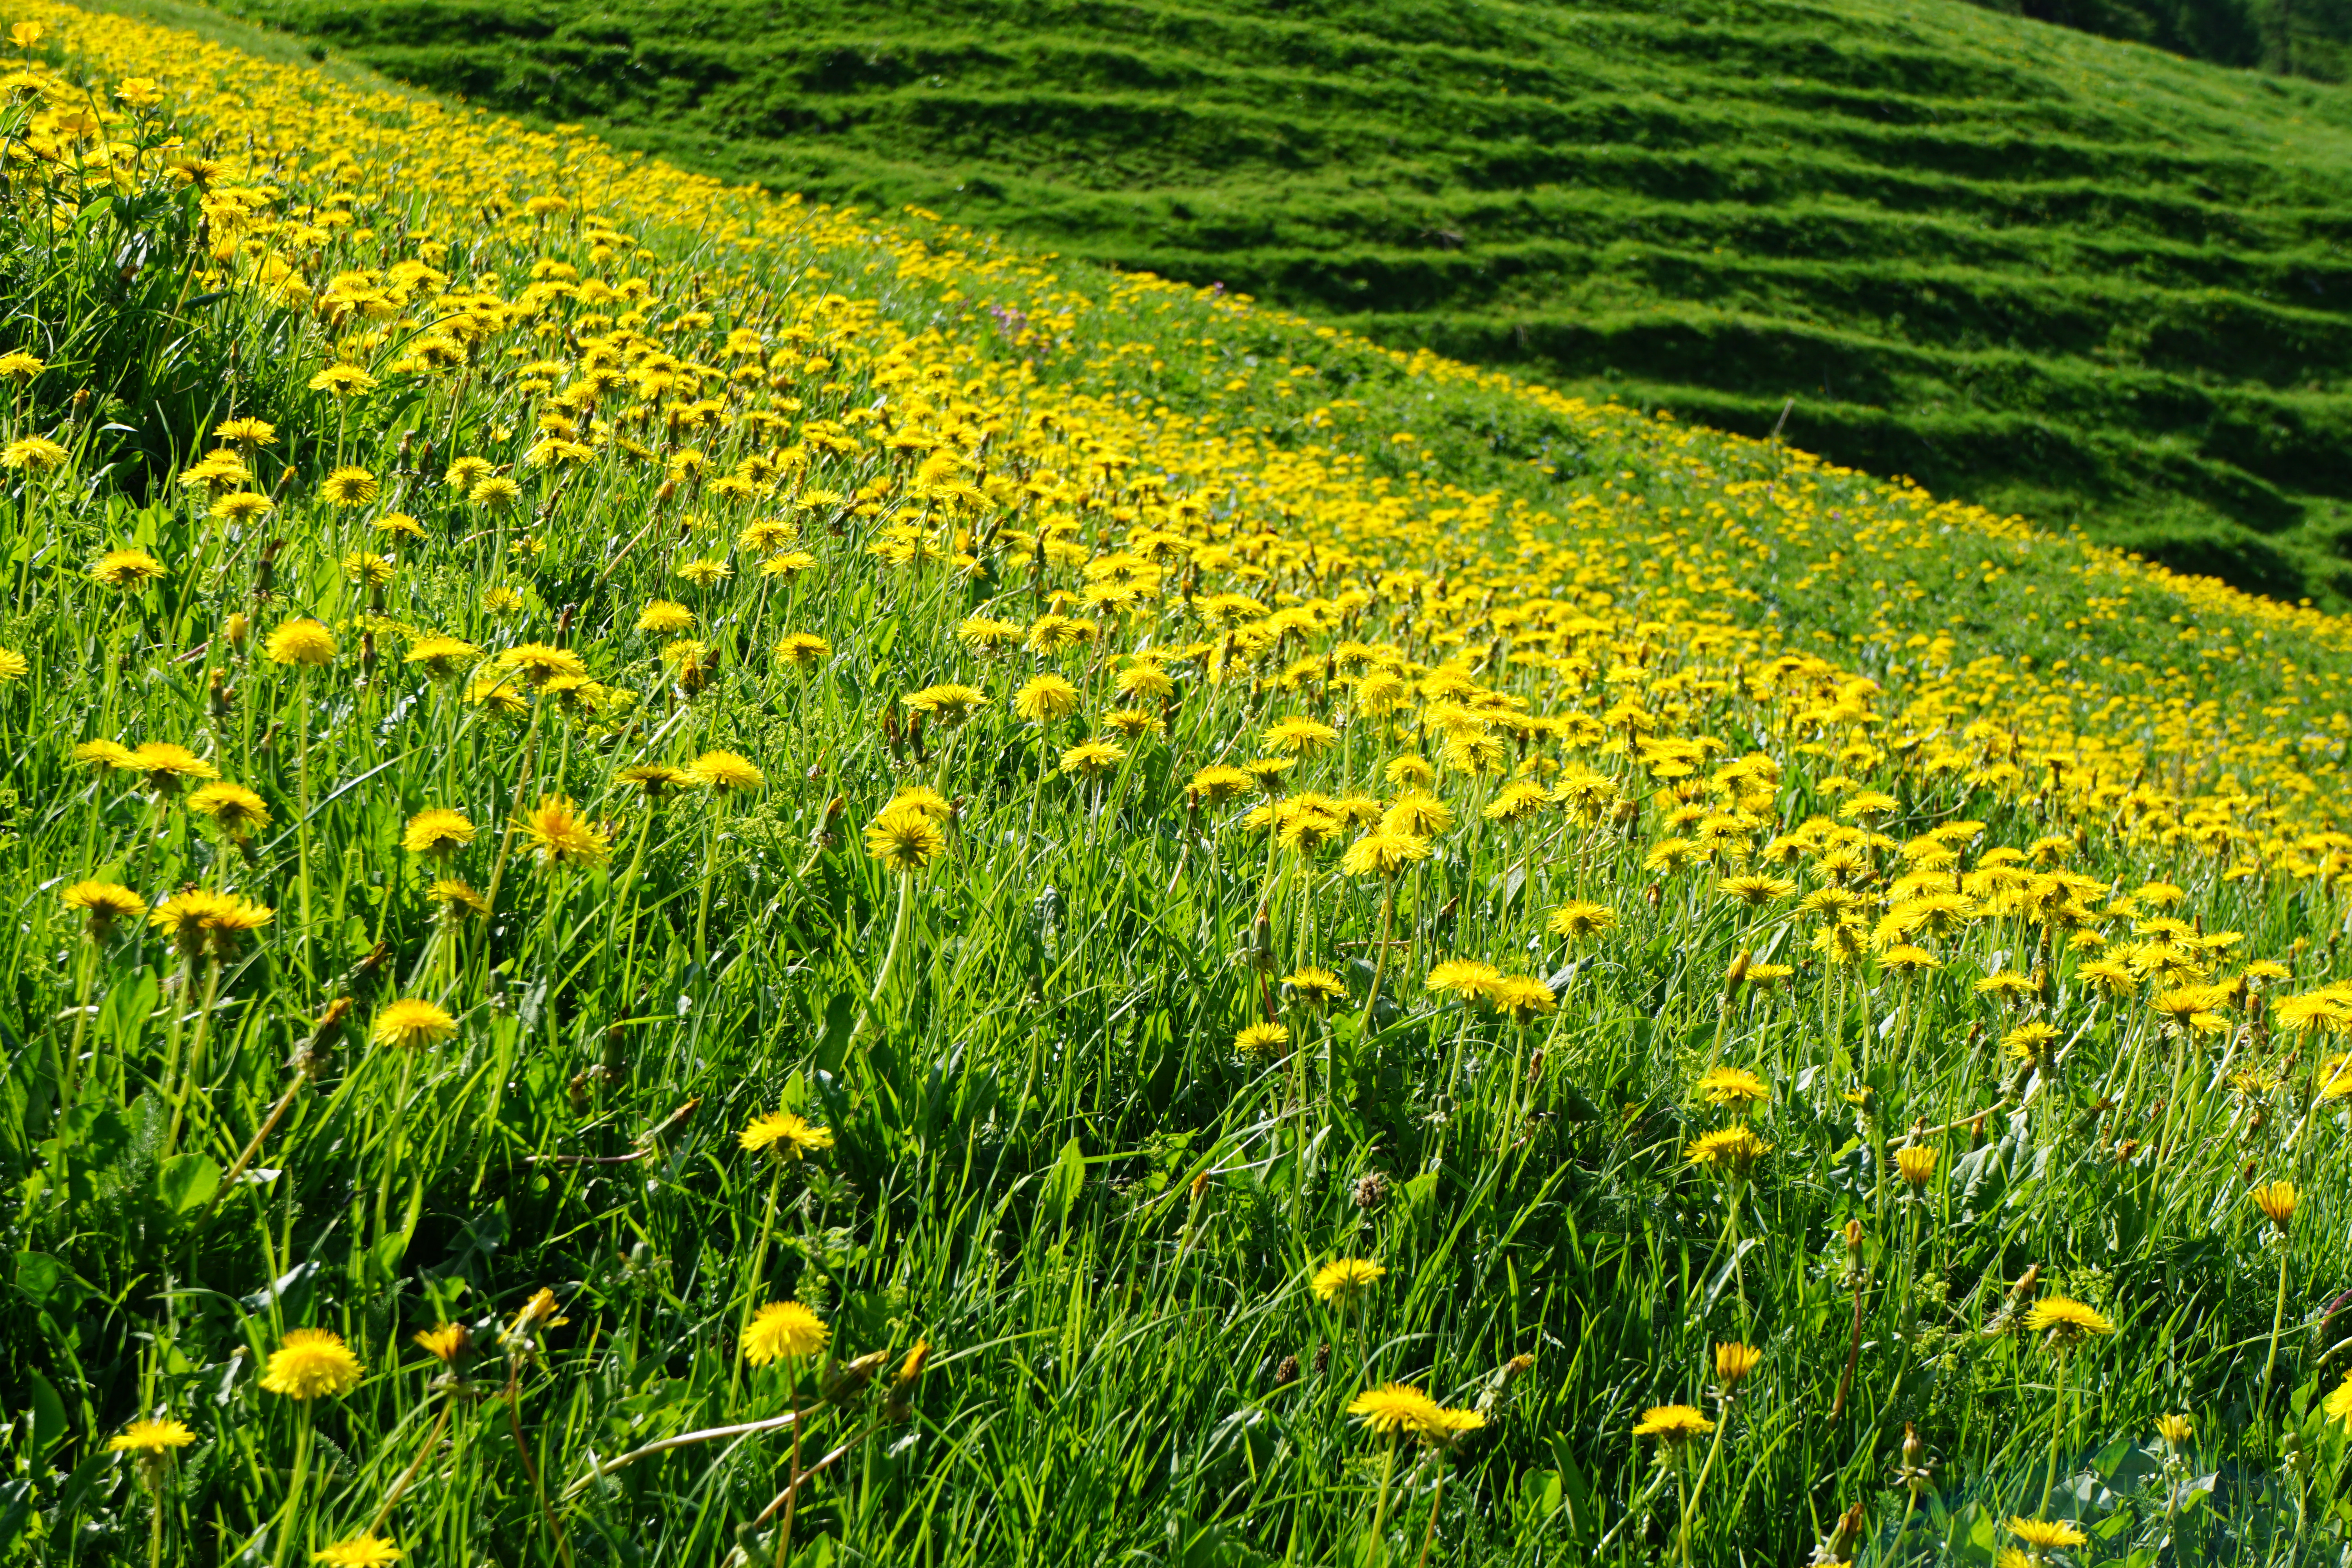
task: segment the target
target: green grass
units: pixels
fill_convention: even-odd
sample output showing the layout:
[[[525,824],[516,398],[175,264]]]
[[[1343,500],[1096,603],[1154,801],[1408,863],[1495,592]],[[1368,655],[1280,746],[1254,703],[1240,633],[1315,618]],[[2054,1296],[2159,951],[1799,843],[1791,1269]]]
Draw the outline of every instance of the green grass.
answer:
[[[777,1560],[775,1500],[803,1466],[793,1562],[1100,1564],[1474,1563],[1800,1562],[1858,1506],[1858,1562],[1990,1565],[2012,1513],[2080,1521],[2095,1542],[2057,1563],[2307,1563],[2345,1542],[2346,1436],[2321,1402],[2341,1381],[2345,1101],[2315,1101],[2332,1034],[2293,1034],[2280,997],[2343,997],[2346,622],[2248,600],[1754,443],[1575,405],[1189,290],[1118,279],[944,226],[782,207],[418,99],[382,100],[137,23],[43,5],[67,69],[173,78],[181,134],[252,194],[243,252],[158,163],[163,126],[123,181],[19,159],[0,218],[0,345],[48,362],[8,393],[8,467],[0,666],[3,1287],[0,1553],[43,1562],[287,1563],[373,1528],[428,1563],[592,1565]],[[1187,785],[1294,716],[1330,721],[1280,794],[1399,797],[1389,763],[1426,753],[1454,820],[1394,884],[1250,826],[1257,796],[1195,802]],[[1834,965],[1799,896],[1850,880],[1870,921],[1906,901],[1917,837],[1953,834],[1979,909],[1907,980],[1892,952]],[[828,1400],[738,1353],[746,1313],[790,1296],[823,1311],[837,1362],[934,1347],[912,1386]],[[94,877],[157,900],[194,882],[270,905],[268,926],[194,951],[134,918],[97,934],[59,893]],[[514,689],[515,714],[405,659],[433,632],[502,654],[560,643],[604,689]],[[74,756],[93,739],[185,743],[272,816],[241,847],[175,787]],[[1452,1459],[1385,1449],[1344,1406],[1391,1378],[1488,1417]],[[980,652],[959,631],[973,612],[1027,625],[1152,555],[1165,569],[1075,647]],[[232,412],[278,426],[252,460],[267,524],[229,525],[181,474]],[[1726,1063],[1759,1075],[1767,1154],[1738,1182],[1694,1165],[1688,1144],[1736,1120],[1697,1081]],[[368,1364],[354,1388],[303,1405],[257,1383],[296,1328],[340,1332]],[[911,786],[953,800],[941,855],[903,879],[866,854],[861,829]],[[574,398],[604,347],[740,366],[733,333],[758,338],[758,371]],[[441,264],[447,282],[342,321],[281,289],[273,261],[309,281]],[[2063,1357],[2003,1309],[2025,1274],[2111,1315],[2117,1331]],[[1537,979],[1557,1009],[1522,1020],[1425,984],[1449,955]],[[621,771],[728,749],[765,770],[757,787],[646,797]],[[600,864],[547,862],[519,829],[556,792],[607,827]],[[1724,1415],[1722,1445],[1661,1469],[1634,1423],[1670,1402]],[[2005,903],[2003,849],[2078,872],[2079,912]],[[781,1106],[826,1126],[834,1144],[794,1164],[743,1151],[740,1131]],[[643,303],[546,296],[509,314],[543,263],[647,285]],[[1165,722],[1097,779],[1063,765],[1127,707]],[[909,733],[908,693],[946,680],[986,689],[969,724]],[[160,1411],[194,1440],[152,1477],[106,1440]],[[1601,775],[1594,801],[1487,816],[1509,783]],[[401,847],[415,813],[462,809],[480,832],[443,861]],[[2198,968],[2244,981],[2184,1029],[2153,1004]],[[520,501],[499,513],[446,477],[461,455],[512,467]],[[1308,1282],[1335,1256],[1388,1270],[1351,1310],[1318,1300]],[[446,1037],[407,1048],[378,1035],[396,998],[446,1006]],[[332,662],[292,668],[265,649],[303,615],[333,628]],[[807,1429],[688,1442],[598,1479],[616,1456],[800,1409]],[[1712,1395],[1714,1344],[1741,1338],[1765,1357],[1735,1402]],[[1685,802],[1725,820],[1714,859],[1670,868]],[[1078,689],[1078,713],[1032,723],[1008,700],[1047,673]],[[102,552],[139,545],[167,574],[131,593],[92,578]],[[2304,1187],[2287,1241],[2248,1202],[2249,1172]],[[1888,792],[1856,867],[1833,853],[1858,788]],[[445,919],[430,882],[453,874],[496,896],[493,919]],[[752,521],[790,520],[805,569],[767,576]],[[639,622],[654,600],[688,605],[703,660]],[[2108,995],[2076,920],[2143,962]],[[412,1336],[467,1323],[477,1347],[450,1377]],[[1748,862],[1801,884],[1748,905],[1717,886]],[[435,331],[475,334],[444,374],[400,362]],[[542,418],[572,411],[577,462],[534,463]],[[346,405],[310,384],[338,356],[379,378]],[[1549,911],[1591,899],[1615,928],[1563,940]],[[1159,656],[1174,700],[1118,692],[1118,673]],[[1363,674],[1439,679],[1383,717]],[[1905,1140],[1941,1156],[1916,1194],[1887,1157]],[[1620,736],[1719,745],[1694,772]],[[327,476],[356,462],[382,491],[339,506]],[[1236,1035],[1274,1019],[1295,1049],[1253,1058]],[[1281,979],[1305,963],[1339,976],[1337,1005]],[[2150,1424],[2178,1410],[2197,1433],[2176,1456]],[[772,651],[795,631],[831,645],[807,666]],[[1898,1483],[1907,1422],[1933,1471]],[[518,1321],[544,1288],[563,1324]]]
[[[910,202],[1068,255],[1254,293],[1370,333],[1758,435],[1773,429],[1833,459],[2061,526],[2266,594],[2343,605],[2351,588],[2346,353],[2352,344],[2352,96],[2338,89],[2222,69],[1956,5],[1838,0],[1604,10],[1537,4],[999,5],[466,5],[261,0],[235,13],[310,36],[391,76],[545,121],[583,121],[616,142],[732,179],[890,209]]]

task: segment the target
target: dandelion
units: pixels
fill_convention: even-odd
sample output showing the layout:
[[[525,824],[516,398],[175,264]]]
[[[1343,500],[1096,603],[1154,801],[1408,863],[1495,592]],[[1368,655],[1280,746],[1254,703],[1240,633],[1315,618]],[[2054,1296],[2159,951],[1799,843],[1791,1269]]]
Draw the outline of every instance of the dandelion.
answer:
[[[1416,1385],[1392,1383],[1360,1393],[1348,1405],[1347,1414],[1359,1419],[1370,1431],[1384,1436],[1417,1432],[1427,1426],[1441,1406]]]
[[[468,489],[467,499],[470,504],[494,515],[504,514],[520,500],[521,492],[520,485],[512,479],[504,475],[493,474],[480,479]]]
[[[309,390],[326,393],[341,400],[359,395],[374,388],[377,384],[373,377],[357,366],[345,363],[337,363],[327,367],[310,377],[307,384]]]
[[[1486,989],[1485,1000],[1498,1012],[1507,1016],[1515,1023],[1524,1025],[1536,1017],[1552,1013],[1557,1007],[1557,997],[1546,983],[1533,976],[1517,975],[1500,978]]]
[[[615,783],[636,787],[647,800],[658,802],[677,793],[700,786],[702,779],[688,769],[668,764],[635,764],[616,771],[614,777]]]
[[[534,688],[541,688],[557,678],[585,678],[588,668],[579,656],[564,648],[540,642],[528,642],[502,650],[492,662],[498,668],[517,672]]]
[[[822,661],[830,655],[830,646],[824,638],[809,633],[790,633],[779,639],[773,649],[773,656],[779,663],[793,667],[803,667]]]
[[[347,509],[361,506],[375,500],[380,493],[380,484],[375,475],[363,467],[345,466],[332,469],[320,483],[320,495],[333,506]]]
[[[267,805],[259,795],[241,784],[223,782],[207,784],[195,790],[187,799],[187,807],[192,813],[206,817],[232,842],[243,843],[250,834],[268,826],[270,819]]]
[[[1321,1266],[1311,1279],[1310,1287],[1317,1299],[1343,1311],[1358,1302],[1387,1272],[1384,1267],[1371,1260],[1358,1258],[1339,1258]]]
[[[1283,977],[1280,984],[1298,1001],[1311,1006],[1321,1007],[1334,1005],[1347,999],[1347,987],[1339,976],[1330,970],[1318,967],[1305,967]]]
[[[1939,966],[1939,961],[1931,953],[1915,945],[1899,943],[1889,947],[1880,953],[1879,962],[1883,967],[1907,980]]]
[[[251,448],[275,445],[277,437],[277,427],[272,422],[251,416],[242,416],[223,421],[215,427],[214,436],[215,440]]]
[[[1761,1363],[1764,1354],[1761,1350],[1738,1342],[1717,1342],[1714,1348],[1714,1363],[1718,1384],[1727,1393],[1745,1382]]]
[[[1448,959],[1434,964],[1424,980],[1424,988],[1433,993],[1456,995],[1466,1001],[1475,1001],[1486,996],[1502,978],[1500,971],[1491,964],[1474,960]]]
[[[70,456],[67,447],[49,438],[37,436],[17,438],[0,447],[0,469],[47,472],[61,467]]]
[[[403,847],[408,853],[434,858],[446,858],[473,841],[478,832],[475,826],[462,812],[433,806],[411,816],[403,835]]]
[[[1770,1089],[1762,1079],[1749,1069],[1735,1068],[1716,1068],[1704,1072],[1696,1086],[1697,1092],[1707,1103],[1744,1110],[1770,1098]]]
[[[1301,755],[1309,755],[1327,748],[1338,738],[1338,731],[1329,725],[1305,717],[1294,717],[1278,721],[1265,731],[1261,741],[1268,751]]]
[[[457,638],[440,636],[428,636],[417,639],[405,656],[404,662],[422,667],[428,678],[437,681],[448,681],[481,658],[481,648]]]
[[[158,559],[145,550],[127,548],[106,552],[91,570],[90,576],[101,585],[126,593],[135,593],[169,574]]]
[[[1714,1431],[1717,1425],[1696,1407],[1678,1404],[1650,1407],[1633,1427],[1634,1437],[1655,1437],[1664,1449],[1675,1450],[1691,1441]]]
[[[1080,694],[1074,685],[1060,676],[1048,673],[1033,678],[1019,688],[1013,698],[1013,710],[1019,717],[1032,723],[1045,724],[1063,719],[1076,711],[1080,703]]]
[[[754,1366],[764,1367],[781,1360],[799,1361],[821,1352],[827,1344],[831,1331],[813,1310],[797,1300],[763,1304],[740,1331],[740,1342],[743,1357]]]
[[[1754,1162],[1771,1152],[1771,1145],[1764,1142],[1745,1124],[1709,1132],[1685,1145],[1685,1161],[1707,1171],[1736,1176],[1745,1174]]]
[[[2115,1331],[2113,1322],[2103,1314],[2083,1303],[2064,1296],[2053,1294],[2036,1300],[2026,1315],[2026,1328],[2032,1333],[2048,1333],[2050,1344],[2060,1350],[2069,1349],[2090,1337],[2111,1335]]]
[[[924,713],[940,722],[952,728],[961,726],[986,702],[985,693],[982,689],[961,683],[942,683],[926,687],[908,694],[901,700],[908,709]]]
[[[275,511],[275,502],[267,495],[252,490],[231,490],[215,499],[207,512],[215,520],[240,525],[253,523]]]
[[[759,788],[766,782],[764,773],[746,758],[732,751],[714,750],[698,755],[690,765],[691,772],[705,784],[722,792],[748,791]]]
[[[5,685],[22,679],[28,674],[31,667],[28,659],[21,652],[0,647],[0,685]]]
[[[268,1391],[305,1402],[325,1395],[341,1395],[357,1386],[365,1370],[341,1336],[330,1331],[312,1328],[290,1330],[268,1358],[259,1386]]]
[[[284,622],[266,638],[265,652],[271,660],[281,665],[316,668],[330,664],[337,655],[337,644],[328,628],[314,619],[304,617]]]
[[[2188,1415],[2177,1414],[2164,1414],[2156,1418],[2155,1425],[2158,1436],[2171,1449],[2178,1451],[2188,1446],[2193,1434],[2193,1424]]]
[[[885,811],[866,826],[864,836],[867,855],[894,872],[908,876],[920,870],[946,849],[946,837],[928,811],[904,806]]]
[[[1401,872],[1429,858],[1433,849],[1427,840],[1404,832],[1376,829],[1356,839],[1341,856],[1340,866],[1343,873],[1352,878],[1377,877],[1391,879]]]
[[[312,1553],[311,1562],[325,1568],[391,1568],[404,1553],[392,1541],[364,1532],[340,1540]]]
[[[1382,816],[1381,826],[1384,830],[1426,839],[1446,832],[1454,823],[1454,815],[1451,807],[1436,796],[1419,792],[1412,792],[1399,797]]]
[[[1790,895],[1796,890],[1796,884],[1790,880],[1762,875],[1742,875],[1721,879],[1717,885],[1717,892],[1752,909]]]
[[[2058,1548],[2067,1548],[2086,1544],[2088,1538],[2081,1531],[2063,1521],[2011,1517],[2004,1525],[2007,1531],[2037,1553]]]
[[[2283,1235],[2288,1230],[2298,1205],[2299,1196],[2294,1184],[2285,1180],[2276,1180],[2252,1189],[2249,1195],[2256,1206]]]
[[[1254,1060],[1274,1056],[1288,1044],[1290,1031],[1280,1022],[1263,1022],[1245,1026],[1237,1033],[1234,1041],[1234,1050],[1243,1058]]]
[[[1097,777],[1117,766],[1127,755],[1122,748],[1111,742],[1097,741],[1085,742],[1066,749],[1061,752],[1059,771],[1066,774],[1076,774],[1087,777]]]
[[[1933,1178],[1938,1161],[1938,1151],[1932,1147],[1921,1145],[1907,1145],[1895,1152],[1895,1160],[1901,1179],[1915,1191],[1925,1187]]]
[[[1547,928],[1551,933],[1570,942],[1582,942],[1605,933],[1614,928],[1618,922],[1617,913],[1611,906],[1593,902],[1573,901],[1556,908],[1548,918]]]
[[[1251,787],[1251,776],[1242,769],[1225,764],[1213,764],[1196,771],[1189,784],[1186,792],[1193,798],[1210,806],[1224,805],[1236,798]]]
[[[610,842],[604,833],[579,815],[573,802],[566,796],[546,795],[517,824],[542,867],[569,866],[590,868],[602,864],[609,855]]]
[[[172,1451],[194,1444],[196,1435],[185,1424],[175,1419],[140,1419],[131,1422],[108,1441],[107,1447],[110,1452],[129,1453],[143,1458],[159,1458]]]
[[[414,1344],[446,1365],[454,1366],[470,1346],[471,1337],[469,1328],[460,1323],[443,1322],[429,1330],[417,1331],[413,1337]]]
[[[439,1005],[427,999],[407,998],[392,1002],[378,1014],[370,1033],[373,1044],[386,1047],[415,1050],[455,1035],[457,1026],[455,1016]]]
[[[428,890],[430,898],[441,907],[445,920],[457,921],[490,913],[490,905],[483,894],[462,879],[444,878],[435,880]]]
[[[772,1151],[778,1158],[797,1161],[835,1146],[835,1136],[831,1129],[810,1122],[797,1114],[782,1110],[752,1118],[739,1136],[740,1148],[751,1152]]]
[[[661,636],[667,636],[690,630],[696,625],[696,616],[688,606],[667,600],[653,600],[640,611],[635,622],[635,629]]]
[[[2352,1372],[2347,1372],[2336,1388],[2329,1393],[2323,1402],[2323,1412],[2327,1420],[2352,1429]]]
[[[135,919],[148,912],[144,898],[128,887],[102,880],[81,880],[68,886],[59,896],[67,908],[82,910],[87,917],[89,936],[94,941],[106,941],[120,922]]]
[[[116,765],[145,774],[149,787],[160,794],[173,790],[183,779],[215,779],[218,773],[214,765],[184,746],[170,742],[150,742],[125,753]]]

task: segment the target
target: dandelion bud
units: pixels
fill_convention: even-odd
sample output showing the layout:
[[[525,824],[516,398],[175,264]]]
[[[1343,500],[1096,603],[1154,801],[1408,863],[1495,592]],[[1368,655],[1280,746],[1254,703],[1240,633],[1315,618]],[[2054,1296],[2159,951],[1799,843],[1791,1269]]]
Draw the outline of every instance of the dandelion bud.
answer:
[[[2288,1231],[2298,1203],[2298,1194],[2292,1182],[2277,1180],[2253,1189],[2250,1195],[2256,1205],[2283,1236]]]
[[[842,1405],[851,1403],[862,1394],[887,1358],[887,1352],[873,1352],[849,1362],[829,1363],[820,1377],[819,1394],[828,1404]]]
[[[1860,1247],[1864,1237],[1864,1228],[1859,1220],[1849,1220],[1844,1229],[1844,1240],[1849,1252]]]
[[[912,1398],[928,1361],[930,1348],[928,1341],[919,1341],[901,1362],[894,1375],[892,1386],[886,1402],[885,1417],[894,1422],[905,1422],[912,1415]]]
[[[1275,1366],[1272,1375],[1275,1386],[1283,1386],[1297,1382],[1301,1371],[1299,1360],[1296,1354],[1285,1354]]]
[[[225,639],[231,647],[241,649],[246,646],[250,635],[250,618],[243,612],[232,612],[225,620],[223,633]]]
[[[1761,1350],[1738,1342],[1718,1342],[1715,1347],[1715,1366],[1718,1383],[1727,1394],[1746,1380],[1761,1362]]]
[[[1749,952],[1742,951],[1735,955],[1727,972],[1725,994],[1727,1000],[1736,995],[1754,959]]]

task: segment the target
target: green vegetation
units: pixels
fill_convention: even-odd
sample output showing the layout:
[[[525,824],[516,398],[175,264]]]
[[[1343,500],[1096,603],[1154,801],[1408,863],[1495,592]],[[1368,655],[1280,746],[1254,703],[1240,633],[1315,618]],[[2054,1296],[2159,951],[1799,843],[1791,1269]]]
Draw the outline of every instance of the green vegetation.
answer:
[[[2352,1367],[2344,1341],[2352,837],[2343,832],[2352,624],[2189,581],[1762,443],[1574,401],[1209,292],[1034,257],[950,224],[776,202],[419,97],[375,97],[148,26],[19,0],[52,28],[0,107],[0,1381],[25,1394],[0,1431],[0,1561],[537,1568],[851,1563],[1224,1568],[1793,1563],[1989,1568],[2025,1542],[2052,1568],[2303,1568],[2352,1537]]]
[[[1972,0],[1989,9],[2139,43],[2219,64],[2341,81],[2347,76],[2347,43],[2352,43],[2352,6],[2340,0]]]
[[[2343,605],[2352,585],[2352,93],[2186,62],[1954,4],[1818,0],[1596,10],[1537,4],[1031,5],[467,4],[257,0],[238,12],[316,37],[397,78],[547,121],[583,121],[615,142],[728,178],[887,209],[912,203],[1067,254],[1275,299],[1368,333],[1758,435],[1780,426],[1796,446],[2123,546],[2270,595]]]

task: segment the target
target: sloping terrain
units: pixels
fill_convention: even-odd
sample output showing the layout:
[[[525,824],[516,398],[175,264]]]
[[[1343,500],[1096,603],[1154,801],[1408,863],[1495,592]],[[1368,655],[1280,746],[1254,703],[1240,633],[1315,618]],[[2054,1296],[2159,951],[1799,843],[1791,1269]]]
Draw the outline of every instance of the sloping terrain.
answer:
[[[1829,458],[2097,537],[2270,595],[2344,603],[2351,525],[2352,356],[2352,96],[2338,89],[2222,69],[1962,5],[1849,0],[1676,0],[1636,8],[1538,4],[1033,0],[1028,4],[486,3],[249,0],[234,10],[319,38],[396,78],[551,121],[584,121],[614,140],[724,177],[884,208],[913,204],[1077,256],[1277,300],[1397,345],[1423,346],[1756,435],[1773,429]]]

